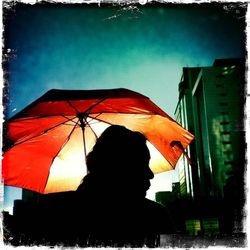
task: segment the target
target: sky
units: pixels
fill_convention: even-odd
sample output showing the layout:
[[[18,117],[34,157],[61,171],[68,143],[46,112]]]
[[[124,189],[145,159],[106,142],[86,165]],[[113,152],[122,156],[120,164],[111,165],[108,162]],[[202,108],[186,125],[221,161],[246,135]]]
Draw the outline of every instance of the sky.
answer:
[[[4,20],[4,81],[6,88],[4,97],[5,119],[9,118],[50,89],[90,89],[127,88],[141,93],[147,96],[173,118],[178,99],[178,85],[181,79],[183,67],[196,67],[211,66],[216,58],[227,58],[244,57],[246,52],[245,43],[246,36],[244,8],[237,3],[228,6],[224,3],[212,4],[155,4],[151,3],[144,5],[127,4],[113,5],[84,4],[80,5],[50,4],[16,4],[13,8],[3,10]],[[151,182],[151,190],[147,196],[153,199],[155,191],[171,190],[171,183],[178,180],[178,172],[174,170],[156,176]],[[14,199],[20,198],[20,189],[5,187],[4,192],[5,209],[10,207]]]

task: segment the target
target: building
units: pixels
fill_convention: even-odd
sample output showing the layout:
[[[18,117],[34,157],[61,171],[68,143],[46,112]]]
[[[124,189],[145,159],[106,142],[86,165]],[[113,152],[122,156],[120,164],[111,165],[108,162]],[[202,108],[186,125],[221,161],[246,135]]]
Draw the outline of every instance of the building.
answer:
[[[184,157],[178,164],[180,179],[180,187],[182,196],[194,197],[209,197],[223,198],[225,186],[230,173],[237,171],[243,171],[244,167],[244,155],[245,155],[243,118],[244,112],[244,65],[240,59],[233,60],[216,60],[212,67],[183,68],[183,73],[181,81],[179,85],[179,101],[175,113],[176,118],[179,123],[195,135],[195,141],[191,146],[188,153],[193,161],[192,167]]]
[[[206,201],[204,204],[211,200],[215,201],[222,202],[221,210],[216,212],[219,216],[223,213],[222,209],[227,206],[231,207],[224,213],[224,218],[228,217],[228,221],[233,220],[232,217],[243,218],[242,208],[244,203],[244,181],[245,159],[244,121],[245,79],[245,69],[244,60],[240,59],[220,59],[215,61],[213,65],[209,67],[201,67],[183,68],[183,73],[179,87],[179,99],[175,113],[176,120],[185,128],[195,135],[195,140],[190,146],[187,153],[192,160],[191,165],[184,156],[178,163],[177,168],[179,172],[180,184],[180,197],[196,201]],[[229,224],[237,231],[233,225]]]

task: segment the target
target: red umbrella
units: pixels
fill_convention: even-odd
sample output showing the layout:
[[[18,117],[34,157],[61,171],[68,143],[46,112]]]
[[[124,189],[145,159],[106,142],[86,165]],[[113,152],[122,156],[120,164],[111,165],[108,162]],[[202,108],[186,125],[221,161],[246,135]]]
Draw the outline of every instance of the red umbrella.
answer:
[[[151,156],[150,167],[154,173],[158,173],[174,169],[178,160],[186,147],[193,140],[194,136],[183,128],[151,101],[148,97],[127,89],[107,89],[103,90],[51,90],[35,101],[6,122],[7,133],[6,142],[8,146],[3,156],[2,167],[2,174],[5,185],[15,186],[43,193],[47,193],[64,191],[75,190],[86,173],[85,157],[92,148],[97,137],[111,124],[123,125],[129,129],[143,133],[146,137]]]

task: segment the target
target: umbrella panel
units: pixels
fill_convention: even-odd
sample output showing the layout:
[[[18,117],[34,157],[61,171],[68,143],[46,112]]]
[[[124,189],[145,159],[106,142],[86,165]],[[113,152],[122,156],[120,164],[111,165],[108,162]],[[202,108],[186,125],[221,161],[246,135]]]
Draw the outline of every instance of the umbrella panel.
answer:
[[[109,124],[99,122],[89,118],[88,123],[84,129],[84,137],[82,129],[79,125],[76,126],[69,139],[55,158],[50,168],[49,176],[46,187],[44,192],[47,193],[58,192],[70,190],[76,190],[80,183],[82,179],[87,173],[86,159],[85,154],[88,154],[94,146],[96,139],[109,126]],[[77,121],[77,117],[76,119],[73,121]]]
[[[50,131],[59,126],[66,123],[71,119],[75,118],[75,116],[68,117],[62,116],[49,116],[45,117],[31,117],[23,119],[17,119],[19,120],[12,121],[7,124],[8,134],[8,139],[12,140],[17,146],[17,144],[38,136],[39,136]]]
[[[49,130],[49,132],[40,134],[27,140],[21,142],[17,144],[11,148],[5,153],[2,161],[3,165],[2,173],[5,184],[12,186],[16,186],[32,190],[43,193],[49,175],[50,167],[52,163],[54,158],[60,151],[62,146],[68,139],[68,137],[72,130],[72,126],[61,125],[53,129]]]

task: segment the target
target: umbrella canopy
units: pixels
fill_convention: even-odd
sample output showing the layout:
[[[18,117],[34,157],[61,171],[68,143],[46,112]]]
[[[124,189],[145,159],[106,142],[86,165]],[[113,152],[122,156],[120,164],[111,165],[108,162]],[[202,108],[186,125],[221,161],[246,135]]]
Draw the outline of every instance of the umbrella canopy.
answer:
[[[87,172],[85,160],[88,153],[92,148],[98,136],[109,126],[113,124],[125,126],[129,129],[143,133],[146,137],[151,156],[150,167],[154,174],[174,169],[178,160],[185,149],[193,139],[193,135],[183,128],[156,105],[147,97],[136,92],[126,89],[80,90],[58,90],[52,89],[6,122],[7,133],[5,142],[8,144],[3,156],[2,167],[2,174],[5,185],[15,186],[35,191],[41,193],[48,193],[75,190]]]

